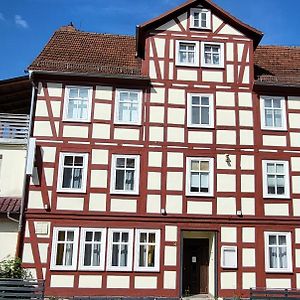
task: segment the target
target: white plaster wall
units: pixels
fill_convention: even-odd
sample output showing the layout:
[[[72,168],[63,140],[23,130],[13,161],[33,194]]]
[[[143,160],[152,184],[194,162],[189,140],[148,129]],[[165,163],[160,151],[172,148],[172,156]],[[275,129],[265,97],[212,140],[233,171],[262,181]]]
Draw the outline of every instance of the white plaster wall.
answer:
[[[161,167],[162,165],[162,152],[149,152],[148,155],[148,166],[151,167]]]
[[[163,288],[166,289],[176,289],[176,271],[164,271],[163,282]]]
[[[217,154],[217,169],[230,170],[235,170],[236,168],[236,155],[232,155],[232,154],[229,155],[230,163],[227,162],[227,158],[226,154]]]
[[[241,177],[241,192],[250,193],[254,193],[255,191],[255,177],[254,175],[246,174],[242,174]]]
[[[243,280],[242,288],[245,289],[255,288],[256,286],[256,273],[252,272],[243,272],[242,275],[242,282]]]
[[[236,175],[232,174],[217,174],[217,191],[220,192],[235,192],[236,190]]]
[[[134,287],[137,289],[156,289],[157,287],[157,277],[151,276],[135,276],[134,281]]]
[[[184,125],[185,123],[185,109],[175,108],[168,108],[168,123],[171,124],[175,124]]]
[[[102,164],[107,165],[108,163],[108,155],[109,151],[107,150],[97,149],[93,149],[92,152],[92,164]]]
[[[213,135],[212,132],[196,131],[188,131],[188,141],[189,143],[202,144],[211,144],[213,139]]]
[[[252,155],[241,155],[241,161],[240,165],[242,170],[254,170],[254,156]]]
[[[50,103],[52,111],[53,117],[58,118],[60,117],[60,115],[62,103],[61,101],[56,101],[52,100],[54,101],[50,101]]]
[[[255,215],[255,199],[253,198],[241,198],[241,203],[242,211],[243,215]]]
[[[253,115],[252,111],[244,110],[240,110],[239,113],[239,118],[240,126],[254,127],[253,126]]]
[[[114,212],[127,212],[131,213],[136,212],[137,208],[137,200],[125,199],[111,199],[111,211]]]
[[[267,278],[266,281],[266,287],[269,288],[291,288],[291,279],[279,278]]]
[[[197,81],[198,77],[198,73],[197,70],[186,70],[178,69],[177,72],[177,80],[188,81]]]
[[[161,173],[159,172],[148,172],[148,177],[147,186],[148,190],[160,190],[161,188]]]
[[[183,202],[182,196],[178,195],[167,195],[166,198],[166,206],[165,208],[167,213],[172,214],[181,214],[182,212],[182,200]]]
[[[284,136],[267,135],[263,135],[263,145],[268,146],[286,146],[287,144],[286,137]]]
[[[167,172],[167,190],[180,191],[182,190],[183,186],[183,173],[181,172]]]
[[[217,198],[217,214],[224,215],[236,215],[236,199],[231,197],[227,197],[229,198]]]
[[[50,287],[63,288],[72,288],[74,285],[74,275],[51,275],[50,286]]]
[[[255,243],[255,228],[253,227],[243,227],[242,230],[242,239],[243,243]]]
[[[153,103],[164,103],[165,101],[165,88],[153,87],[151,90],[150,98],[150,102]]]
[[[102,286],[102,276],[100,275],[81,275],[79,276],[79,280],[78,287],[81,288],[101,288]]]
[[[223,72],[219,71],[202,71],[202,81],[205,82],[223,82]]]
[[[164,123],[164,110],[165,110],[163,106],[151,106],[150,109],[150,114],[149,119],[150,117],[150,122],[157,123]]]
[[[106,211],[106,194],[94,193],[90,193],[89,204],[89,210],[92,211]]]
[[[84,202],[84,198],[82,197],[57,197],[57,210],[65,210],[78,211],[82,211],[83,209]]]
[[[108,171],[106,170],[91,170],[90,180],[90,186],[94,188],[107,188],[107,176]]]
[[[169,95],[168,102],[171,104],[178,104],[185,105],[186,103],[185,90],[181,89],[169,89],[168,91]]]
[[[217,144],[230,145],[236,145],[236,131],[230,130],[217,130]]]
[[[48,117],[48,111],[47,107],[46,102],[45,100],[38,100],[36,103],[36,105],[35,116],[42,117]]]
[[[0,197],[21,197],[22,195],[25,167],[26,149],[2,148],[0,150],[0,154],[2,158],[0,162]]]
[[[107,100],[112,100],[113,92],[112,87],[108,86],[97,86],[96,88],[95,97],[96,99]]]
[[[255,249],[253,248],[243,248],[242,251],[242,263],[243,267],[255,267],[256,263],[255,256]]]
[[[41,149],[43,161],[46,162],[55,162],[56,158],[56,148],[54,147],[44,147],[44,145]]]
[[[52,83],[48,82],[47,85],[48,93],[50,97],[62,97],[62,84],[60,83]]]
[[[236,121],[235,112],[234,110],[227,110],[217,109],[217,116],[216,121],[217,125],[222,126],[234,126],[236,125]]]
[[[120,288],[118,289],[125,288],[129,288],[130,282],[130,277],[128,276],[120,276],[108,275],[107,278],[107,288]]]
[[[141,132],[137,129],[129,129],[119,128],[115,128],[114,134],[114,138],[116,139],[123,140],[139,140],[139,134]]]
[[[152,126],[150,127],[149,128],[149,140],[152,141],[162,142],[164,139],[164,128],[162,127],[156,127]]]
[[[235,272],[221,272],[221,289],[236,289],[237,287],[237,273]]]
[[[177,247],[175,246],[165,246],[164,257],[164,265],[167,266],[176,266],[177,262]]]
[[[175,152],[168,152],[167,155],[167,167],[173,167],[178,168],[183,167],[183,153]]]
[[[188,214],[207,215],[211,215],[212,213],[212,203],[208,201],[188,201],[187,204],[187,212]]]
[[[172,242],[176,242],[177,240],[177,226],[174,226],[169,225],[165,226],[165,241]]]
[[[94,110],[94,119],[99,120],[111,120],[112,117],[111,112],[111,104],[101,103],[95,103]]]
[[[88,138],[88,127],[86,126],[67,126],[65,125],[63,129],[63,136],[66,137],[84,138]]]
[[[267,216],[289,216],[289,204],[264,204],[265,214]]]
[[[238,94],[239,102],[239,106],[242,107],[252,107],[253,103],[252,105],[252,95],[251,93],[243,92],[239,92]]]
[[[93,124],[93,129],[92,136],[93,138],[104,139],[110,139],[110,125],[108,124]]]
[[[0,218],[0,241],[2,241],[0,249],[0,261],[8,257],[15,257],[17,239],[18,225],[17,223],[10,221],[5,218]]]
[[[237,228],[235,227],[221,227],[221,242],[236,243],[237,241]]]
[[[147,204],[146,209],[147,213],[160,213],[161,207],[161,196],[159,195],[148,195],[147,198]]]
[[[34,124],[34,131],[33,136],[35,137],[44,136],[48,137],[52,137],[52,133],[51,126],[49,121],[35,121]]]

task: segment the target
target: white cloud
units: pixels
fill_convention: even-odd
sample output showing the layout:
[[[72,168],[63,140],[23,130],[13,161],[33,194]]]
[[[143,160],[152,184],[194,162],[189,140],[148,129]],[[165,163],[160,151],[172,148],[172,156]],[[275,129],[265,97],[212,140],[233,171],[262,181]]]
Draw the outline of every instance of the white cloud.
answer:
[[[3,13],[0,12],[0,21],[5,21],[5,19]]]
[[[19,15],[15,15],[15,24],[18,26],[23,27],[21,28],[27,29],[29,26],[26,20],[25,20]]]

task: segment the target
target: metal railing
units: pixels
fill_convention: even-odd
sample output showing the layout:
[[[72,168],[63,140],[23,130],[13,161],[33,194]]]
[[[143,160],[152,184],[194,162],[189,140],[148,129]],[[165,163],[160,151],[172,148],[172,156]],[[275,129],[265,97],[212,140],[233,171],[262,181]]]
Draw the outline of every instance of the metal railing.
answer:
[[[28,136],[29,124],[29,115],[23,114],[12,114],[0,113],[0,143],[21,144],[26,144]]]

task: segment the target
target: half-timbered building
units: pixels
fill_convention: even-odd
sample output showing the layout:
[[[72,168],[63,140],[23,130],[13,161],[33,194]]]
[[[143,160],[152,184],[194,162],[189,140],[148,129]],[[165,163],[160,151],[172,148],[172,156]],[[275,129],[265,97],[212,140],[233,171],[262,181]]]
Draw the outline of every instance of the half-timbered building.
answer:
[[[300,288],[300,105],[299,48],[258,46],[263,33],[238,20],[208,0],[191,0],[174,9],[137,27],[136,37],[82,32],[70,25],[59,28],[29,68],[30,76],[36,87],[32,134],[36,141],[35,165],[29,182],[23,255],[23,263],[38,279],[45,279],[46,295],[69,297],[74,296],[176,298],[200,294],[215,297],[248,297],[251,287],[280,288]]]

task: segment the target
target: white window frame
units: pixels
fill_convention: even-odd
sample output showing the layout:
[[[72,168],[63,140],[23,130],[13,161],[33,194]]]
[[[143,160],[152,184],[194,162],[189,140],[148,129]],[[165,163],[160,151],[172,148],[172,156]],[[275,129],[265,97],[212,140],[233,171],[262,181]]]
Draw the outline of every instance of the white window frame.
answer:
[[[287,121],[286,106],[286,102],[284,97],[262,96],[260,98],[260,107],[261,113],[260,111],[261,121],[261,129],[266,130],[270,130],[283,131],[287,130]],[[278,127],[279,126],[266,126],[265,111],[265,100],[280,100],[281,106],[281,112],[282,122],[282,126]]]
[[[133,239],[134,231],[133,229],[115,228],[109,228],[108,231],[108,236],[107,257],[107,271],[132,271],[133,259]],[[117,232],[128,233],[128,259],[127,266],[112,266],[112,257],[113,243],[112,245],[113,239],[113,233],[114,233]]]
[[[187,98],[188,109],[187,112],[187,119],[188,127],[201,128],[213,128],[214,126],[214,98],[212,94],[191,93],[188,93]],[[209,99],[209,124],[193,124],[192,121],[192,97],[195,97],[193,96],[204,97],[208,97]]]
[[[75,153],[65,152],[61,152],[60,155],[59,164],[59,168],[57,186],[57,191],[59,192],[74,193],[85,193],[86,191],[87,176],[88,168],[87,170],[88,162],[88,154],[86,153],[79,153],[73,152]],[[64,160],[65,156],[79,156],[83,157],[83,164],[82,185],[80,189],[74,188],[63,188],[62,186],[63,180]]]
[[[292,252],[291,233],[289,232],[273,232],[267,231],[269,232],[264,232],[265,242],[265,271],[271,273],[289,273],[293,272],[292,261]],[[269,246],[269,236],[271,235],[275,235],[277,236],[282,235],[286,236],[286,240],[287,244],[286,243],[287,251],[287,268],[270,268]]]
[[[92,270],[103,271],[104,269],[105,263],[106,243],[106,228],[83,228],[81,229],[80,240],[80,245],[79,266],[79,270],[89,270],[94,271]],[[100,245],[101,243],[100,261],[100,265],[98,266],[86,266],[84,265],[85,251],[85,243],[86,245],[85,239],[85,235],[87,231],[97,232],[101,232],[101,240]]]
[[[160,266],[160,230],[148,229],[136,229],[135,234],[135,264],[134,269],[135,271],[148,272],[159,272]],[[149,234],[150,233],[154,233],[155,235],[155,251],[154,266],[152,267],[141,267],[139,266],[140,248],[140,233],[145,233]]]
[[[224,268],[229,268],[234,269],[232,268],[237,268],[237,246],[222,246],[221,249],[221,267]],[[234,253],[234,264],[230,265],[226,264],[225,259],[225,252],[228,250],[233,251]]]
[[[140,176],[140,156],[138,155],[125,155],[114,154],[112,155],[111,172],[111,185],[110,190],[111,194],[122,194],[137,195],[139,194]],[[128,158],[135,159],[135,163],[134,184],[134,188],[132,191],[122,190],[117,190],[115,189],[116,177],[116,164],[117,158]]]
[[[199,55],[199,43],[198,41],[182,40],[176,40],[176,65],[179,66],[183,66],[198,67],[200,66]],[[180,58],[179,51],[181,42],[182,43],[187,44],[191,44],[195,45],[195,61],[194,63],[180,62]]]
[[[53,230],[52,245],[51,258],[51,262],[50,266],[51,270],[76,270],[77,267],[78,251],[79,227],[54,227]],[[66,266],[56,265],[57,246],[58,242],[58,232],[60,231],[73,231],[74,233],[73,251],[72,256],[72,265],[68,266]]]
[[[115,105],[114,122],[115,124],[134,125],[141,125],[142,119],[142,104],[143,94],[142,90],[132,89],[116,89],[115,94]],[[119,120],[118,111],[119,111],[120,99],[120,94],[121,92],[136,93],[138,94],[138,113],[137,111],[138,119],[135,121],[125,121]],[[126,139],[126,137],[123,138]]]
[[[91,117],[92,101],[93,88],[88,86],[66,86],[65,90],[64,103],[63,121],[76,122],[83,122],[81,123],[89,122],[91,121]],[[69,93],[71,88],[76,88],[81,89],[79,88],[88,89],[88,100],[87,115],[87,119],[73,118],[68,118],[68,111],[69,97]]]
[[[214,195],[214,160],[213,158],[201,157],[187,157],[186,160],[186,195],[189,196],[197,196],[210,197]],[[191,161],[193,160],[209,162],[209,173],[208,186],[209,184],[208,192],[191,192],[190,189],[191,180],[190,176],[191,170]]]
[[[201,29],[210,30],[211,28],[211,11],[207,9],[203,8],[191,8],[190,13],[191,18],[190,19],[190,28],[195,29]],[[202,27],[201,24],[201,17],[199,20],[199,26],[195,26],[194,23],[194,15],[195,13],[199,13],[200,16],[202,14],[200,13],[205,13],[206,15],[207,26],[206,27]]]
[[[224,43],[213,42],[203,41],[205,42],[201,42],[201,65],[202,67],[213,68],[224,68]],[[220,48],[220,58],[219,62],[220,62],[218,65],[214,64],[207,64],[205,61],[205,47],[206,45],[219,46]]]
[[[276,198],[285,199],[290,198],[290,194],[289,167],[289,163],[288,161],[270,160],[263,160],[262,162],[263,182],[263,197],[266,198]],[[284,166],[284,180],[285,190],[285,194],[280,195],[276,194],[269,194],[268,192],[267,169],[267,165],[268,163],[283,164]]]

